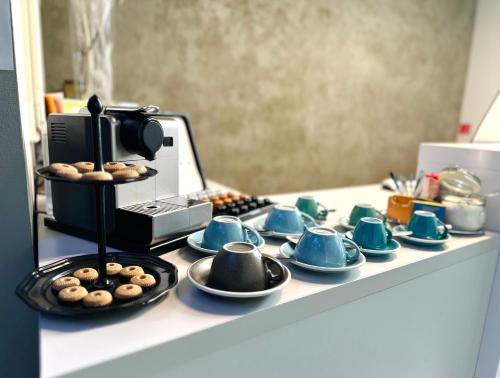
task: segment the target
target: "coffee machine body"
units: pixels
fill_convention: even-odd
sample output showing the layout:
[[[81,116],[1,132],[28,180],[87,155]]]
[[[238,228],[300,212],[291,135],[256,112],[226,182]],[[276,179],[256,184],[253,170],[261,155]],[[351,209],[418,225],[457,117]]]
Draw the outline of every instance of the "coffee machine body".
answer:
[[[186,116],[161,113],[145,113],[138,109],[112,109],[105,112],[101,117],[103,160],[108,161],[119,161],[128,164],[142,164],[158,170],[158,174],[151,179],[125,185],[106,187],[106,202],[107,228],[110,233],[110,241],[118,240],[120,248],[137,249],[138,245],[153,245],[202,227],[211,219],[212,209],[211,204],[189,199],[182,196],[180,192],[179,154],[181,146],[179,136],[189,125]],[[48,119],[48,142],[49,162],[73,163],[80,161],[93,161],[92,131],[88,112],[78,114],[51,114]],[[56,182],[51,183],[53,220],[45,223],[55,228],[82,236],[93,235],[95,228],[95,200],[92,188],[84,185],[77,186]]]

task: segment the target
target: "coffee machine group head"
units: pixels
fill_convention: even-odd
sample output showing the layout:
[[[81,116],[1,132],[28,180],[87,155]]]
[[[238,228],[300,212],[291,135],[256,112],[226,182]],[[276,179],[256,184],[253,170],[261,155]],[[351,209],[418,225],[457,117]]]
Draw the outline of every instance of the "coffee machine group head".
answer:
[[[107,109],[107,114],[113,115],[120,124],[120,130],[119,137],[124,148],[132,154],[139,155],[150,161],[155,159],[155,154],[159,151],[162,146],[171,146],[173,142],[170,137],[165,135],[162,126],[159,121],[151,115],[157,113],[158,108],[150,106],[130,111],[120,108],[115,108]]]

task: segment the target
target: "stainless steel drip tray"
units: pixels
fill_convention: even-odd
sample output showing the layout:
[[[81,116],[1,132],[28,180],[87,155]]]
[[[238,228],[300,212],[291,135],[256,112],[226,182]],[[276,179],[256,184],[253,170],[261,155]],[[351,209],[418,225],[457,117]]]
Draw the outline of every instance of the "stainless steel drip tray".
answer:
[[[203,226],[210,221],[212,214],[212,207],[211,203],[179,197],[172,197],[123,207],[115,210],[115,232],[119,235],[131,240],[149,243],[183,231]]]
[[[182,209],[184,209],[188,206],[184,206],[167,202],[159,200],[158,201],[154,201],[138,204],[127,206],[120,209],[121,210],[133,212],[142,214],[154,217],[155,216],[161,215],[165,213],[176,211]]]

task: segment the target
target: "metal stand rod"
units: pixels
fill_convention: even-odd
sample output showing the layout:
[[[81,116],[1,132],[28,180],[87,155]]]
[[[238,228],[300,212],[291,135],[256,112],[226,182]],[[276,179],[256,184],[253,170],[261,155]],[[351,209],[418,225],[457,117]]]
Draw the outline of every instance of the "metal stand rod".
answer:
[[[108,288],[112,285],[112,281],[108,280],[106,270],[106,226],[105,203],[105,185],[102,183],[96,183],[95,187],[96,201],[96,225],[98,248],[98,269],[99,277],[94,286],[97,288]],[[93,140],[95,171],[103,171],[103,165],[100,116],[104,108],[98,96],[94,95],[88,99],[87,107],[91,115],[91,121]]]
[[[98,255],[98,268],[99,278],[95,285],[97,287],[104,288],[109,286],[111,282],[107,279],[106,266],[106,227],[105,204],[105,186],[102,184],[95,185],[96,203],[96,223],[97,233]]]

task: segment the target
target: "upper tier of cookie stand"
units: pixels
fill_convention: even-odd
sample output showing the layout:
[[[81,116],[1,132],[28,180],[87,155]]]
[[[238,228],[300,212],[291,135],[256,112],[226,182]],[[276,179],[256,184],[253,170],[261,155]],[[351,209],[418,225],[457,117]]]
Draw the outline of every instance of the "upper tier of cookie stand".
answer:
[[[156,175],[158,171],[152,168],[146,167],[147,171],[146,173],[140,175],[139,177],[126,179],[116,179],[108,181],[97,181],[73,180],[66,178],[58,176],[50,171],[48,167],[44,167],[37,170],[37,174],[47,180],[58,182],[62,182],[67,183],[83,185],[97,185],[97,184],[110,186],[115,185],[126,184],[145,180]]]

